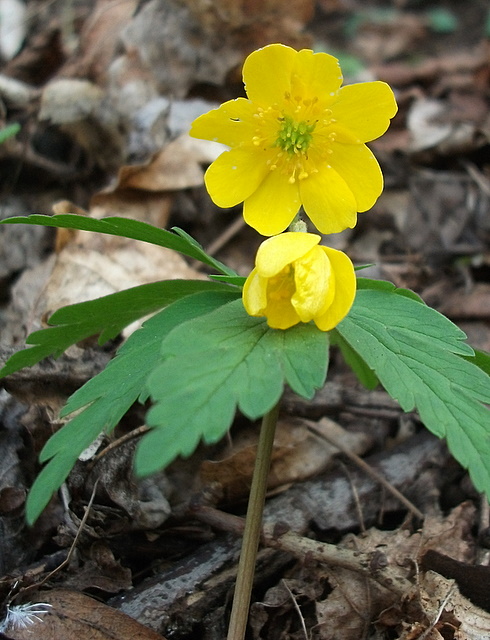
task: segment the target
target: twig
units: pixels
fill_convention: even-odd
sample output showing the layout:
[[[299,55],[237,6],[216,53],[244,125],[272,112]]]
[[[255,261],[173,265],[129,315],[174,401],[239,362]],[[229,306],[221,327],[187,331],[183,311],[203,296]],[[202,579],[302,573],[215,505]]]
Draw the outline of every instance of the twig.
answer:
[[[378,561],[379,551],[372,553],[361,552],[338,547],[332,544],[321,542],[303,537],[289,530],[288,525],[280,523],[273,525],[266,524],[262,530],[262,543],[267,546],[288,552],[301,559],[307,557],[330,566],[342,567],[368,577],[402,598],[413,586],[400,569]],[[220,530],[231,532],[238,536],[242,533],[245,526],[244,519],[207,506],[195,506],[192,513],[200,520]]]
[[[303,615],[295,597],[288,585],[285,579],[282,579],[282,582],[289,594],[293,603],[294,607],[298,614],[301,624],[305,640],[309,640],[309,636],[306,627]]]
[[[377,553],[365,553],[337,547],[334,545],[309,539],[288,531],[277,536],[277,526],[266,525],[263,530],[263,541],[265,545],[282,550],[287,551],[300,558],[308,557],[331,566],[342,567],[368,577],[372,579],[382,586],[402,597],[412,588],[412,583],[403,576],[401,572],[390,566],[374,562]]]
[[[437,624],[438,623],[446,605],[455,587],[455,582],[453,582],[450,587],[439,608],[434,620],[418,639],[420,640],[424,640],[429,637]]]
[[[100,460],[111,451],[119,447],[123,444],[134,439],[143,435],[150,431],[150,427],[143,425],[134,429],[113,441],[108,444],[107,446],[94,456],[94,458],[90,461],[90,465],[89,469],[92,469]]]
[[[419,509],[381,475],[376,471],[361,458],[343,446],[344,445],[332,437],[330,432],[325,427],[328,421],[328,418],[324,418],[317,423],[310,421],[306,421],[308,427],[338,449],[374,480],[380,484],[390,493],[395,497],[416,517],[421,520],[424,520],[424,515]]]
[[[245,222],[242,215],[239,215],[206,249],[206,254],[213,256],[225,245],[238,233],[245,227]]]
[[[354,500],[355,507],[358,514],[360,528],[362,534],[366,534],[366,529],[363,516],[362,509],[357,489],[354,483],[351,475],[345,464],[341,464],[342,468],[349,481]]]
[[[98,478],[95,482],[90,499],[83,516],[74,539],[66,557],[59,565],[45,576],[41,581],[24,588],[20,590],[18,595],[23,594],[27,591],[40,588],[43,585],[66,566],[68,565],[72,557],[81,534],[88,518],[95,496],[98,483]]]

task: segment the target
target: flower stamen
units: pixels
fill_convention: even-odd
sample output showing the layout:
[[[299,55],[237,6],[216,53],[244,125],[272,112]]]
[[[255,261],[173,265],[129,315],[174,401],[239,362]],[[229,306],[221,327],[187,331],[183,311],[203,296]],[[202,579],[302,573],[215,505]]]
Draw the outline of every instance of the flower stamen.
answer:
[[[275,144],[290,155],[297,154],[303,154],[307,151],[312,139],[312,134],[316,126],[316,122],[310,124],[306,121],[297,122],[288,116],[284,116],[278,119],[281,124]]]

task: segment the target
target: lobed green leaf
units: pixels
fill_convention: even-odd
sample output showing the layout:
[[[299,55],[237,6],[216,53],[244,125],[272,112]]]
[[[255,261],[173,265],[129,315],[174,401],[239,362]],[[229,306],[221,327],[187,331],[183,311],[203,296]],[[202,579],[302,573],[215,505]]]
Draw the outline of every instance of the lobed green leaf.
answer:
[[[484,403],[490,403],[490,377],[470,360],[474,357],[473,349],[463,342],[465,334],[447,318],[411,297],[399,294],[401,290],[378,289],[359,290],[351,313],[337,326],[338,333],[373,371],[390,395],[397,400],[405,411],[417,410],[425,426],[439,437],[445,437],[453,456],[469,471],[476,488],[490,496],[490,413]]]
[[[169,280],[142,285],[93,300],[64,307],[52,314],[47,322],[54,326],[34,332],[28,336],[26,343],[34,346],[15,353],[0,370],[0,378],[26,367],[31,366],[49,356],[58,357],[70,346],[91,336],[99,335],[98,343],[102,344],[118,335],[122,329],[137,320],[183,297],[202,291],[214,292],[231,289],[227,285],[203,280]]]
[[[236,300],[203,317],[191,321],[169,333],[162,346],[163,361],[149,377],[148,385],[155,404],[148,413],[147,422],[154,429],[143,438],[136,453],[135,468],[138,475],[146,475],[164,467],[178,455],[188,456],[202,438],[207,444],[218,441],[230,426],[237,408],[250,418],[255,419],[269,411],[278,401],[286,383],[298,394],[308,398],[324,383],[328,362],[328,334],[311,325],[300,324],[285,331],[270,329],[264,319],[249,317],[245,311],[241,300]]]
[[[135,401],[144,402],[148,396],[147,379],[149,374],[161,360],[160,347],[165,336],[178,325],[184,324],[193,318],[206,314],[236,297],[241,292],[223,286],[220,291],[204,291],[187,296],[173,303],[146,321],[139,330],[135,331],[120,348],[116,356],[103,371],[93,378],[71,396],[62,412],[64,416],[83,409],[77,415],[50,438],[41,452],[40,458],[42,462],[49,461],[36,479],[29,493],[26,508],[27,519],[31,523],[37,518],[53,494],[64,481],[80,455],[102,432],[112,430]]]

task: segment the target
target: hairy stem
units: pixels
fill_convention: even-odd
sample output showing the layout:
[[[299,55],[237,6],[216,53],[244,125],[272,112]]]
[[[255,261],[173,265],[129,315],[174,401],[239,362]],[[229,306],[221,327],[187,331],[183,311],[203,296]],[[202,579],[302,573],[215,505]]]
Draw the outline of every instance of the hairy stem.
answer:
[[[263,511],[273,443],[279,409],[279,405],[277,405],[263,417],[249,498],[244,532],[238,570],[227,640],[243,640],[245,636],[255,569],[256,558],[261,532]]]

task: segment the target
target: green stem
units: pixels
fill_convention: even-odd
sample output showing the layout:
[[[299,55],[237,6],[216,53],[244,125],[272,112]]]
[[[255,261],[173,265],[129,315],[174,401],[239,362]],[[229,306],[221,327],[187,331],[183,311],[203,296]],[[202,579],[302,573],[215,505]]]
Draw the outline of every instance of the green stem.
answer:
[[[227,640],[243,640],[246,632],[255,569],[256,559],[261,532],[263,511],[275,431],[279,410],[278,404],[263,417],[249,498],[244,532],[238,570],[234,597],[229,626]]]

